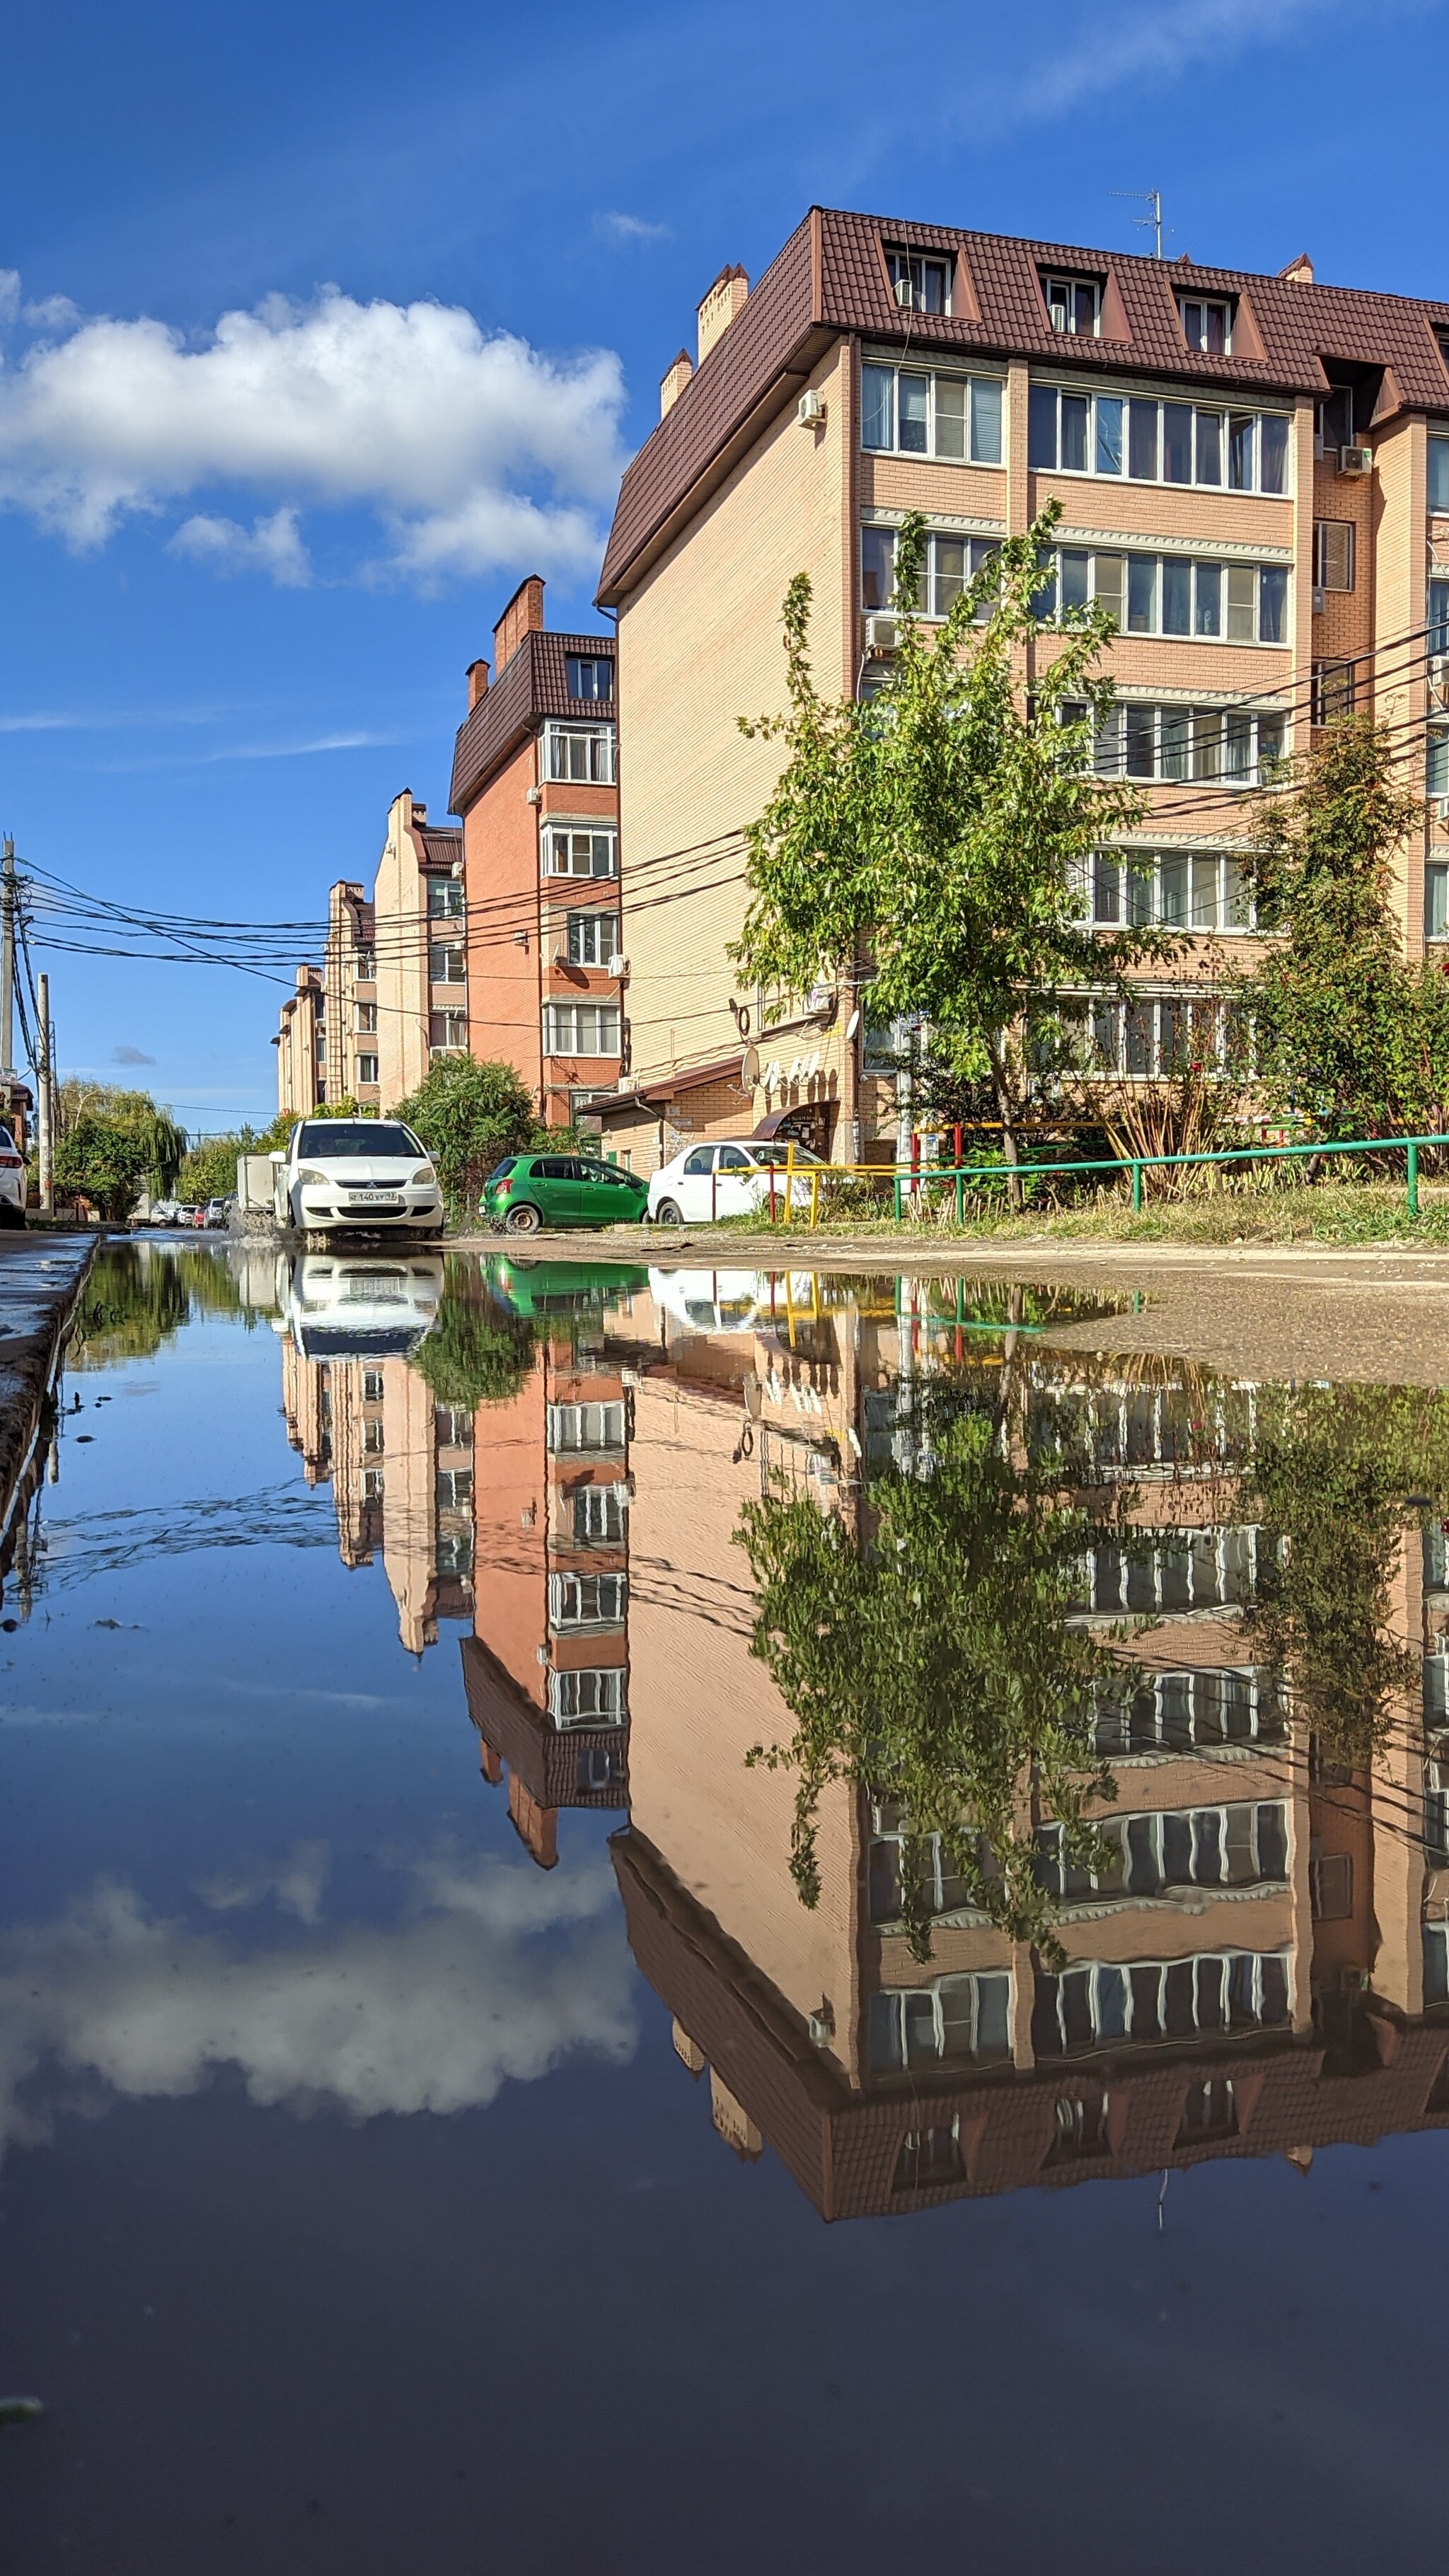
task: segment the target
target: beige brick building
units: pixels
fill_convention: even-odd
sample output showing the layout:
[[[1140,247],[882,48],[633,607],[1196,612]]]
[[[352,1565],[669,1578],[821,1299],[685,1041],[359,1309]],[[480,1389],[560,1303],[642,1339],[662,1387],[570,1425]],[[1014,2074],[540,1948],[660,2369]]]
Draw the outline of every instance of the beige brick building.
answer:
[[[317,967],[305,964],[296,969],[296,989],[280,1007],[278,1035],[271,1041],[277,1049],[277,1100],[280,1113],[296,1118],[308,1115],[325,1098],[327,1035],[324,981]]]
[[[1117,618],[1118,719],[1097,754],[1103,770],[1140,782],[1147,805],[1130,877],[1104,852],[1087,893],[1093,919],[1109,927],[1131,903],[1191,937],[1182,961],[1095,1013],[1101,1060],[1132,1081],[1174,1062],[1190,1026],[1194,1053],[1226,1043],[1215,995],[1224,958],[1249,954],[1255,931],[1241,880],[1245,795],[1323,719],[1352,705],[1393,724],[1412,781],[1448,797],[1449,499],[1449,305],[1317,285],[1306,258],[1265,277],[813,208],[754,288],[728,269],[699,306],[696,361],[682,352],[663,379],[661,422],[625,474],[598,595],[618,616],[620,714],[629,746],[620,809],[631,862],[623,904],[628,1071],[610,1121],[642,1168],[690,1132],[719,1133],[782,1111],[838,1156],[894,1131],[894,1103],[870,1074],[868,1010],[852,985],[779,1004],[741,987],[725,953],[745,910],[741,833],[769,796],[780,754],[737,722],[783,705],[780,603],[794,574],[812,578],[814,674],[826,694],[863,694],[892,643],[893,532],[916,509],[931,528],[924,610],[939,616],[989,551],[1057,498],[1063,513],[1052,580],[1058,601],[1105,600]],[[1435,813],[1399,859],[1396,891],[1407,954],[1449,934],[1449,842]]]

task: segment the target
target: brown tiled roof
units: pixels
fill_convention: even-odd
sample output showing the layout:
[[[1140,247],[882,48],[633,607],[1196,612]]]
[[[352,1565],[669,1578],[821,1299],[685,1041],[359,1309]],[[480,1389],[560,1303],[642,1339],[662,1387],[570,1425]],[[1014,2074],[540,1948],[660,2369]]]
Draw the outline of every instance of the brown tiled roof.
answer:
[[[460,826],[415,826],[422,843],[425,864],[439,866],[450,866],[462,856],[462,832]]]
[[[537,721],[546,716],[616,716],[615,703],[578,702],[568,696],[566,657],[573,654],[614,660],[614,635],[566,634],[534,629],[526,634],[494,683],[473,708],[457,733],[450,796],[450,810],[463,813],[490,775],[513,751]]]
[[[845,331],[908,343],[920,353],[933,349],[1027,358],[1287,394],[1319,394],[1327,385],[1324,360],[1350,361],[1387,370],[1377,418],[1408,408],[1449,411],[1449,372],[1434,334],[1449,327],[1449,304],[1351,288],[1292,283],[1282,278],[825,209],[812,209],[625,473],[597,596],[612,607],[706,474],[727,471],[735,448],[788,398],[832,337]],[[888,245],[943,252],[965,267],[957,311],[948,316],[901,312],[894,301],[881,250]],[[1050,329],[1040,275],[1055,268],[1095,276],[1111,284],[1106,314],[1127,336],[1064,340]],[[1238,299],[1237,351],[1228,357],[1189,351],[1179,328],[1175,296],[1184,288]]]
[[[627,1729],[571,1727],[563,1735],[551,1726],[545,1713],[534,1707],[481,1641],[472,1635],[459,1641],[469,1715],[482,1740],[505,1762],[540,1806],[619,1810],[628,1804],[627,1780],[622,1767],[619,1780],[605,1789],[579,1789],[579,1752],[607,1747],[627,1756]]]

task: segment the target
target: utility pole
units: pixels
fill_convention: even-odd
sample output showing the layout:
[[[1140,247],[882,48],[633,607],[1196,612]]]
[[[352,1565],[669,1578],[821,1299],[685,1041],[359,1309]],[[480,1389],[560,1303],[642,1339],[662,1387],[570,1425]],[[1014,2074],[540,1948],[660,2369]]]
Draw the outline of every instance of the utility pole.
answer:
[[[38,1182],[40,1211],[46,1214],[53,1213],[54,1197],[55,1096],[53,1027],[50,1019],[48,974],[42,971],[37,980],[39,1025],[37,1034],[38,1118]]]
[[[0,855],[0,1077],[8,1081],[14,1074],[13,1041],[15,948],[15,855],[13,838],[6,835]]]

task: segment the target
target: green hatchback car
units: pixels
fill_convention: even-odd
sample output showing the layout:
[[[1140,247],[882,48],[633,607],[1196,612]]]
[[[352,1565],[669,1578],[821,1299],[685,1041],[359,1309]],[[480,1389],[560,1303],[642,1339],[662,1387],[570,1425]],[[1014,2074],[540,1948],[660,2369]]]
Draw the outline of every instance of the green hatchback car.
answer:
[[[647,1182],[616,1166],[578,1155],[541,1153],[512,1156],[501,1162],[487,1180],[480,1205],[484,1217],[510,1235],[532,1234],[542,1230],[645,1222],[648,1196]]]

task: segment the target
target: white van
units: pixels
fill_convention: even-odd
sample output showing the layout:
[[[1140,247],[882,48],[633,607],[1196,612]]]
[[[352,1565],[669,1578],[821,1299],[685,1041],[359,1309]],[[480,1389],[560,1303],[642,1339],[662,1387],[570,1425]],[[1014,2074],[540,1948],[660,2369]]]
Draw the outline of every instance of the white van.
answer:
[[[313,1116],[295,1125],[287,1152],[274,1159],[277,1222],[307,1238],[346,1232],[405,1234],[431,1240],[441,1236],[446,1218],[442,1193],[430,1155],[412,1130],[399,1120]]]

